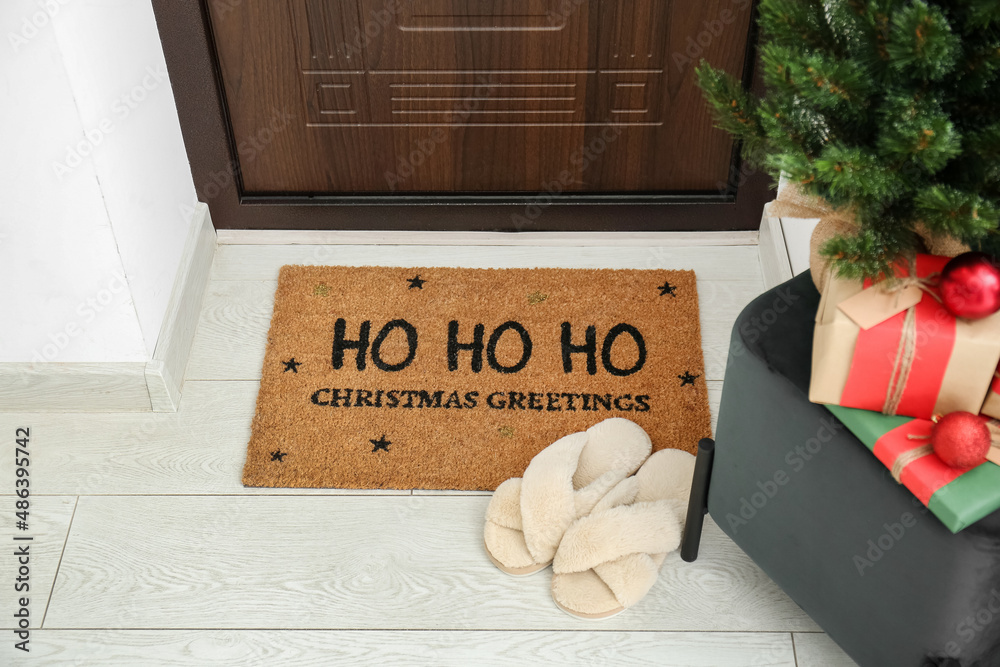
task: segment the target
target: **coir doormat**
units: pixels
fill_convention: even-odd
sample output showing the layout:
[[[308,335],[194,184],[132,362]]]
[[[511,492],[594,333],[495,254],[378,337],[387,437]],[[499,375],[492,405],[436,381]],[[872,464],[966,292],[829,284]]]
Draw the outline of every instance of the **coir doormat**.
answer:
[[[695,273],[688,271],[626,270],[400,268],[289,266],[281,268],[243,481],[249,487],[399,488],[492,490],[509,477],[520,476],[533,456],[556,439],[611,417],[631,418],[649,432],[655,449],[671,447],[693,451],[699,439],[710,435],[710,419],[704,374]]]

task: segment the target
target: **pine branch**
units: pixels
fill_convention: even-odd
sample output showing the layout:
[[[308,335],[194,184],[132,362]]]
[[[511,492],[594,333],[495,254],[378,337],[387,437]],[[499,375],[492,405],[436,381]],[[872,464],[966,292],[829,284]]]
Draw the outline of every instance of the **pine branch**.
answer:
[[[911,231],[905,234],[887,234],[875,229],[863,229],[853,236],[837,236],[826,242],[820,249],[821,254],[831,259],[838,276],[851,280],[861,280],[865,278],[873,278],[891,274],[891,267],[899,258],[907,256],[911,252],[914,237]]]
[[[730,133],[743,142],[743,154],[746,159],[752,160],[754,155],[763,153],[764,134],[758,119],[757,108],[758,102],[744,90],[741,83],[732,76],[722,70],[713,68],[704,59],[696,69],[698,82],[710,104],[717,127]]]
[[[789,181],[798,185],[807,193],[821,196],[826,194],[825,186],[821,191],[821,185],[817,178],[818,174],[814,162],[802,153],[783,152],[767,154],[764,164],[769,174],[785,175]]]
[[[981,29],[971,35],[963,35],[963,50],[956,67],[956,73],[959,78],[959,85],[962,97],[984,95],[995,98],[998,75],[1000,72],[1000,28]]]
[[[796,96],[804,102],[818,109],[829,110],[835,109],[842,113],[857,116],[865,111],[872,89],[871,75],[860,67],[856,61],[831,59],[814,53],[806,53],[776,44],[768,44],[762,50],[761,56],[764,69],[764,80],[770,90],[787,95]]]
[[[776,153],[800,153],[810,159],[818,155],[824,145],[837,138],[835,130],[829,124],[826,115],[794,99],[784,105],[778,100],[769,99],[763,101],[758,109],[759,123],[767,140],[769,148]]]
[[[919,0],[914,1],[893,15],[886,49],[895,71],[902,75],[921,80],[938,81],[954,71],[960,49],[960,40],[952,31],[947,19],[938,7],[930,6]]]
[[[766,95],[760,99],[746,93],[736,80],[702,63],[698,77],[718,124],[743,142],[744,152],[775,175],[783,175],[836,206],[850,205],[857,214],[859,234],[832,240],[824,249],[843,276],[872,278],[921,245],[914,231],[919,221],[935,232],[950,235],[989,252],[1000,252],[1000,0],[760,0],[761,56]]]
[[[994,204],[975,194],[940,185],[935,185],[918,194],[915,200],[915,214],[932,231],[939,234],[946,234],[967,240],[982,239],[991,231],[996,229],[1000,216],[1000,212]]]
[[[856,201],[866,205],[878,202],[891,203],[902,193],[904,184],[900,174],[877,155],[862,148],[833,144],[825,148],[820,158],[815,161],[818,179],[829,186],[831,197],[831,202],[835,205]]]
[[[869,3],[864,0],[827,0],[823,3],[826,20],[832,32],[844,46],[845,50],[855,57],[866,51],[876,54],[877,49],[873,48],[876,42],[877,27],[874,13],[869,9]]]
[[[823,3],[817,0],[771,0],[761,3],[759,10],[760,15],[759,24],[763,33],[769,41],[788,46],[824,51],[832,55],[842,55],[842,49],[826,20]]]
[[[976,29],[984,28],[988,26],[992,23],[1000,22],[1000,0],[965,0],[959,4],[964,6],[966,14],[966,24],[969,28]]]
[[[971,248],[989,254],[1000,261],[1000,234],[995,229],[981,239],[975,240],[968,242]]]
[[[937,103],[928,97],[897,96],[885,101],[879,113],[882,129],[877,141],[878,152],[889,164],[902,167],[909,162],[924,171],[934,173],[944,168],[947,162],[961,153],[961,139],[950,120]]]
[[[1000,165],[1000,122],[996,122],[977,131],[967,133],[964,138],[963,142],[963,146],[983,159],[994,163]]]

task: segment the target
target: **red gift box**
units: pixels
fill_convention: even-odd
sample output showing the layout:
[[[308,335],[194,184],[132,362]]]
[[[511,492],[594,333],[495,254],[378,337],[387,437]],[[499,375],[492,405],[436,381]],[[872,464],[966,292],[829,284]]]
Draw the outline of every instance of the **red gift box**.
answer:
[[[950,259],[946,257],[916,255],[915,276],[923,284],[910,286],[904,292],[888,292],[884,282],[874,285],[840,279],[830,280],[825,288],[816,319],[810,401],[925,419],[957,411],[980,413],[1000,358],[1000,313],[974,322],[955,319],[934,296],[933,281]],[[910,267],[903,265],[897,269],[897,278],[910,279]],[[892,309],[893,303],[904,307]]]

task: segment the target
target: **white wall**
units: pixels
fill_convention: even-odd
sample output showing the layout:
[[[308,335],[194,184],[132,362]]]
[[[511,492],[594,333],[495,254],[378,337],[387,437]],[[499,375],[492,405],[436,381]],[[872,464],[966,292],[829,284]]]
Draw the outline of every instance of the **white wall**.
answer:
[[[141,361],[151,359],[178,267],[195,195],[153,15],[150,0],[4,0],[0,5],[0,140],[7,149],[0,160],[0,318],[0,361]]]
[[[0,7],[0,24],[4,38],[0,46],[0,144],[5,148],[0,157],[0,298],[0,361],[63,361],[142,360],[146,351],[128,288],[122,282],[123,269],[93,164],[87,159],[71,171],[57,176],[52,165],[85,136],[52,26],[35,3],[28,0],[6,0]]]
[[[92,154],[148,353],[152,355],[182,252],[196,197],[150,0],[66,0],[66,6],[53,23],[84,128],[94,128],[104,137]]]

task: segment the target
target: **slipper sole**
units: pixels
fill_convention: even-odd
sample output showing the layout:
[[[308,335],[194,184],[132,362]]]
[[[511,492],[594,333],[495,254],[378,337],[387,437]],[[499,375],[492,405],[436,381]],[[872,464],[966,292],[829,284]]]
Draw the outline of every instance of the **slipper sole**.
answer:
[[[509,567],[503,564],[495,558],[486,545],[484,540],[484,548],[487,555],[490,560],[499,570],[512,577],[526,577],[537,573],[548,567],[552,563],[537,564],[533,564],[529,566],[515,568]]]
[[[622,607],[606,612],[591,614],[572,610],[564,606],[553,597],[553,601],[559,609],[569,615],[582,620],[604,620],[618,615],[626,611],[627,607]]]

